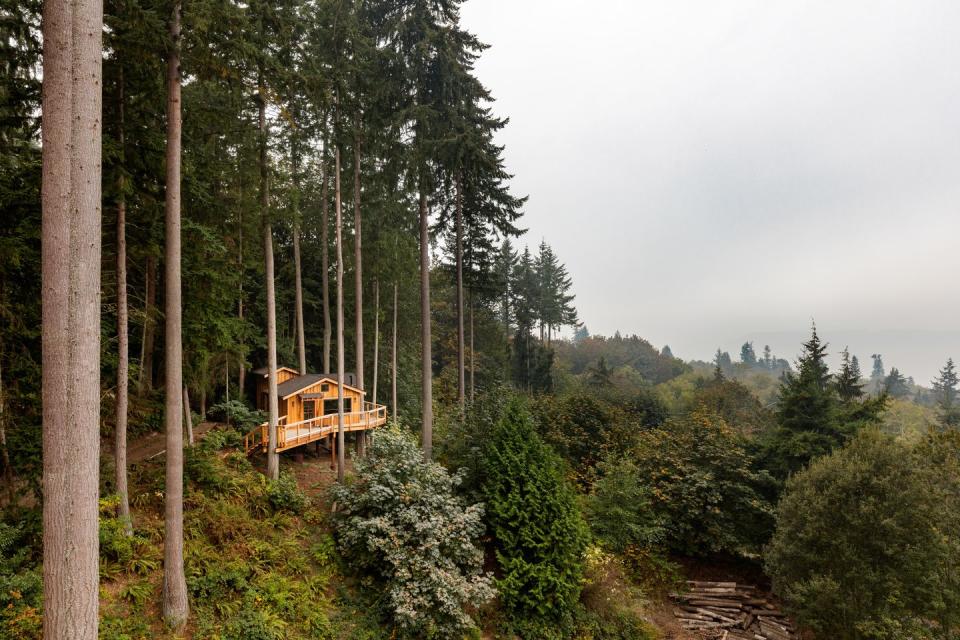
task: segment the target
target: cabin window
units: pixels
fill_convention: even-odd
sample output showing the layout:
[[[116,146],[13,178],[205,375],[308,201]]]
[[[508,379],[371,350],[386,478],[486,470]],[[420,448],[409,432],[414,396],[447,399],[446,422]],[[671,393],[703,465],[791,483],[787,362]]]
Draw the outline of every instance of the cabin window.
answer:
[[[304,400],[303,417],[304,420],[310,420],[316,417],[316,411],[315,407],[316,405],[314,400]]]
[[[321,392],[324,393],[328,392],[330,387],[329,383],[325,383],[321,385]]]
[[[332,399],[324,400],[324,415],[336,414],[338,410],[338,402],[336,398]],[[345,397],[344,400],[344,413],[352,413],[352,399]]]

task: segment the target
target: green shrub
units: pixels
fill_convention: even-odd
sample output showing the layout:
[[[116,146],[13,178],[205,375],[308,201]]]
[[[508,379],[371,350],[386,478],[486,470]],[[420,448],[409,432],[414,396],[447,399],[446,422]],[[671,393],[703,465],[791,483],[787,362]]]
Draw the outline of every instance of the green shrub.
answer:
[[[584,606],[577,614],[575,637],[593,640],[653,640],[657,637],[650,625],[644,619],[642,614],[648,602],[641,591],[633,584],[621,559],[596,547],[591,547],[586,554],[584,587],[580,598]]]
[[[657,515],[653,508],[650,488],[641,482],[636,464],[626,459],[616,459],[600,463],[599,468],[600,476],[594,483],[592,492],[585,499],[585,510],[588,522],[595,536],[614,552],[623,553],[629,546],[650,547],[661,542],[664,535],[664,522],[662,517]]]
[[[284,621],[264,611],[245,609],[230,622],[224,634],[224,640],[282,640],[285,636],[284,631],[285,625]]]
[[[560,629],[569,625],[581,589],[582,559],[587,539],[587,530],[578,508],[574,491],[562,473],[560,460],[535,432],[529,415],[517,400],[508,407],[505,417],[496,425],[485,449],[483,492],[486,500],[489,526],[494,538],[496,557],[503,575],[496,583],[506,610],[515,629],[526,637],[533,637],[550,628]]]
[[[248,431],[256,426],[265,422],[265,418],[262,412],[249,409],[246,404],[238,400],[230,400],[232,401],[218,403],[209,408],[207,415],[210,420],[227,423],[231,424],[241,431]]]
[[[957,475],[950,481],[947,463],[914,454],[907,445],[871,430],[862,432],[846,447],[816,461],[789,481],[778,511],[776,532],[766,551],[766,568],[799,621],[824,637],[842,640],[954,637],[960,589],[957,583],[959,529],[956,512],[959,505]],[[946,626],[927,625],[935,620]]]
[[[338,506],[334,522],[339,543],[348,562],[381,585],[386,608],[403,636],[419,638],[459,638],[476,626],[466,609],[486,603],[494,594],[489,578],[481,573],[483,554],[476,541],[483,532],[481,505],[466,506],[454,493],[461,478],[450,475],[440,464],[424,461],[422,452],[408,433],[393,428],[378,432],[368,457],[356,461],[354,482],[334,485],[330,491]]]
[[[688,415],[670,420],[663,427],[639,433],[633,457],[641,483],[648,488],[655,513],[663,519],[666,533],[665,541],[672,550],[688,555],[705,555],[718,552],[746,555],[757,553],[768,538],[773,526],[773,508],[763,494],[774,482],[766,473],[757,473],[741,437],[719,417],[701,408]]]
[[[285,511],[297,515],[302,514],[307,506],[308,502],[307,496],[300,489],[294,476],[287,472],[282,472],[277,480],[268,482],[267,497],[272,507],[277,511]]]
[[[29,529],[26,522],[15,525],[0,522],[0,637],[16,640],[39,640],[42,636],[42,573],[40,567],[35,564],[31,547],[28,543]]]

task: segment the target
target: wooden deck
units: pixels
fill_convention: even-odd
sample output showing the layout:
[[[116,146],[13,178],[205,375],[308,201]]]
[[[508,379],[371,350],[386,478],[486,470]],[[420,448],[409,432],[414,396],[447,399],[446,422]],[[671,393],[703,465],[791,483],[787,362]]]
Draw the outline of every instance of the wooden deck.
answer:
[[[278,420],[277,439],[277,453],[320,440],[338,432],[338,414],[329,414],[298,422],[287,424],[285,415]],[[366,402],[363,411],[344,414],[344,432],[366,431],[383,426],[387,421],[387,406]],[[262,423],[244,437],[244,446],[247,454],[267,449],[269,437],[269,423]]]

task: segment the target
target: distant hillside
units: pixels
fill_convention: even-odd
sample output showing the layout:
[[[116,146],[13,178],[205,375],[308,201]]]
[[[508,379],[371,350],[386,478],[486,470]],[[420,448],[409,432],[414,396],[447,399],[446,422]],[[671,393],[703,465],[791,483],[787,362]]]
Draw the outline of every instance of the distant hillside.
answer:
[[[639,373],[645,381],[654,384],[665,382],[685,372],[688,368],[683,361],[673,356],[667,346],[659,351],[648,341],[636,335],[623,336],[618,331],[613,337],[597,336],[582,337],[572,341],[559,342],[554,345],[558,364],[568,369],[570,373],[577,375],[587,372],[590,368],[598,366],[602,358],[604,367],[613,370],[628,367]]]

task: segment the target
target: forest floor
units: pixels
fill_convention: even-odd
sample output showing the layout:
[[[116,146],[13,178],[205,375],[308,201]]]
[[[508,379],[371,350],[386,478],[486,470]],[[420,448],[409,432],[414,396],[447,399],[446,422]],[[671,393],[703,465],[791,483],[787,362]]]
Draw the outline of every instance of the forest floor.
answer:
[[[328,488],[337,481],[336,469],[331,466],[330,451],[321,447],[306,446],[295,452],[283,454],[282,467],[296,478],[298,486],[311,500],[318,511],[327,514],[336,506],[330,503]],[[730,581],[753,585],[765,593],[770,586],[759,565],[740,560],[715,558],[710,560],[676,559],[681,579],[688,580]],[[708,633],[685,630],[674,616],[674,606],[667,595],[651,596],[644,608],[644,617],[657,628],[660,640],[708,640],[712,638]],[[165,449],[163,433],[151,433],[130,441],[128,455],[131,464],[156,468]],[[127,573],[106,581],[104,595],[112,602],[131,598],[130,589],[145,580],[135,574]],[[343,612],[349,617],[352,607],[343,601],[343,578],[333,579],[325,589],[329,614],[336,620],[336,609],[347,605]],[[325,517],[312,523],[311,530],[301,528],[294,538],[303,540],[304,548],[317,540],[316,536],[329,536],[329,522]],[[137,504],[134,517],[144,526],[160,529],[162,521],[158,503],[149,518]],[[222,426],[211,422],[203,422],[195,427],[195,438],[199,441],[212,430]],[[151,597],[140,612],[153,622],[160,618],[155,602]],[[259,455],[251,459],[254,469],[262,473],[265,466],[265,456]],[[150,624],[155,637],[169,637],[159,625]],[[349,454],[355,450],[350,445],[346,462],[348,475],[353,472],[353,464]],[[196,628],[192,618],[190,629],[182,637],[191,637]],[[353,637],[355,632],[342,632],[333,637]],[[126,611],[128,607],[113,604],[111,610]],[[156,591],[155,575],[147,581]],[[188,510],[188,526],[194,519],[192,510]],[[483,633],[483,639],[493,638],[489,633]],[[117,637],[139,637],[132,634]],[[349,626],[338,624],[345,631]],[[290,534],[298,529],[292,527]]]
[[[163,454],[166,449],[165,433],[156,431],[129,441],[127,455],[129,464],[137,463]],[[202,422],[194,427],[194,440],[200,439],[210,430],[223,425],[213,422]],[[108,450],[111,455],[113,450],[111,442]]]

